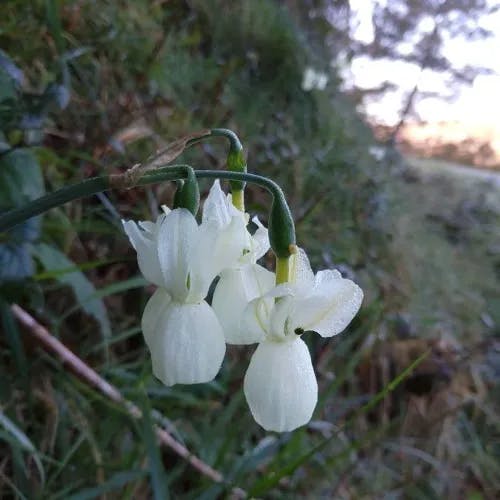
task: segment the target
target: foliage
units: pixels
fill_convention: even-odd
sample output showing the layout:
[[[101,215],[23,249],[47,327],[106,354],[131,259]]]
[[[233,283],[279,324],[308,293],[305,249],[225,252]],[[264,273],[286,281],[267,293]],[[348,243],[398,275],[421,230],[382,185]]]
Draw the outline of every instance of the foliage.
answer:
[[[2,3],[0,73],[0,192],[8,207],[57,188],[101,172],[118,173],[149,156],[152,151],[179,136],[205,127],[226,126],[235,129],[243,140],[250,170],[273,177],[284,187],[296,218],[299,242],[311,249],[315,267],[335,266],[362,283],[368,297],[360,318],[327,348],[322,340],[307,339],[317,368],[321,399],[313,423],[289,435],[266,434],[253,423],[240,391],[249,349],[230,349],[220,376],[209,385],[164,387],[152,377],[149,358],[140,335],[138,319],[150,293],[137,273],[134,255],[120,229],[119,218],[150,219],[161,204],[171,205],[174,189],[169,185],[110,192],[51,211],[39,222],[29,222],[1,238],[0,246],[2,280],[2,327],[7,342],[0,341],[1,452],[5,460],[0,473],[1,494],[29,498],[95,498],[107,494],[124,498],[145,498],[170,492],[171,497],[223,498],[232,483],[263,497],[374,497],[389,494],[416,497],[493,496],[498,487],[498,466],[492,459],[495,447],[490,438],[497,424],[492,403],[478,390],[460,392],[470,381],[485,380],[495,388],[494,358],[457,358],[449,341],[444,347],[434,339],[392,339],[408,334],[404,313],[409,297],[400,291],[406,279],[384,220],[392,200],[384,189],[400,163],[376,162],[371,154],[372,135],[339,89],[339,79],[328,63],[331,57],[324,43],[330,32],[321,21],[298,16],[303,7],[276,1],[229,2],[224,0],[156,2],[9,0]],[[58,361],[33,346],[28,334],[20,333],[6,303],[15,301],[34,312],[44,324],[79,356],[145,410],[151,407],[162,413],[169,431],[202,459],[223,473],[230,485],[213,485],[167,449],[157,450],[148,417],[138,421],[74,377]],[[222,144],[214,142],[186,153],[186,161],[197,167],[222,167],[225,154]],[[330,83],[325,91],[304,92],[301,87],[302,72],[310,63],[329,71]],[[259,189],[249,189],[249,209],[265,215],[268,200]],[[422,408],[432,435],[412,425]],[[451,394],[457,404],[453,408],[440,404]],[[436,325],[418,331],[423,338]]]

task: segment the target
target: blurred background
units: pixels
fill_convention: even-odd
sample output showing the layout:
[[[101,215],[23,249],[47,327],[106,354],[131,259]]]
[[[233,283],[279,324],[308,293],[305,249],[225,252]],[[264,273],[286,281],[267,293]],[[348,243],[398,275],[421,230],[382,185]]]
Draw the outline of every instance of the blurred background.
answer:
[[[310,425],[288,434],[265,433],[252,419],[242,393],[242,378],[254,347],[230,348],[219,377],[209,385],[165,387],[152,376],[149,356],[142,341],[139,318],[152,290],[139,275],[135,255],[121,229],[120,218],[149,219],[156,217],[160,205],[172,203],[173,187],[168,184],[110,192],[67,204],[0,235],[0,498],[219,498],[243,495],[236,486],[259,498],[494,499],[500,490],[498,392],[500,349],[500,98],[500,3],[492,0],[257,0],[236,2],[227,0],[2,0],[0,24],[0,207],[3,211],[90,176],[123,172],[178,137],[204,128],[227,127],[237,131],[247,152],[249,171],[272,177],[283,186],[295,217],[299,244],[308,250],[314,269],[335,267],[362,286],[366,296],[361,312],[345,333],[333,339],[307,338],[320,385],[320,400]],[[34,334],[38,326],[18,323],[19,311],[25,311],[142,411],[143,418],[133,418],[122,405],[81,379]],[[182,158],[197,168],[224,168],[227,144],[216,139],[187,151]],[[155,443],[153,421],[224,477],[223,483],[203,474],[168,446]],[[246,209],[265,218],[269,200],[265,192],[250,187]]]

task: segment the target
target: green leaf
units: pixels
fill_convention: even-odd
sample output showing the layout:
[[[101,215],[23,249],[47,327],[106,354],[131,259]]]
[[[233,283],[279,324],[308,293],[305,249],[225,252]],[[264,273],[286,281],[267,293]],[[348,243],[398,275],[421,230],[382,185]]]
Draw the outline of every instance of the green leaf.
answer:
[[[29,200],[42,196],[45,192],[42,175],[38,161],[34,154],[29,149],[16,149],[0,155],[0,209],[6,209],[23,204]],[[0,234],[0,283],[8,282],[23,279],[33,274],[33,265],[29,243],[35,240],[39,233],[39,219],[31,219],[17,226],[5,234]]]
[[[99,324],[104,338],[109,338],[111,335],[111,329],[109,320],[106,309],[102,301],[97,295],[96,290],[94,286],[80,270],[73,270],[64,274],[56,273],[55,278],[59,282],[71,287],[79,304],[86,313],[94,317]],[[60,251],[46,244],[40,243],[34,247],[34,253],[47,271],[52,271],[69,268],[74,269],[75,264]]]
[[[30,440],[22,430],[1,411],[0,412],[0,425],[11,439],[9,439],[10,443],[16,446],[32,455],[40,476],[41,482],[45,484],[45,471],[41,462],[38,452]]]
[[[130,290],[131,289],[145,287],[149,283],[141,276],[137,276],[132,278],[115,283],[111,284],[96,291],[92,297],[101,298]]]
[[[16,99],[16,83],[21,83],[23,77],[22,72],[2,50],[0,50],[0,102],[1,102],[7,99]]]
[[[0,284],[3,284],[24,279],[32,275],[34,271],[33,261],[31,255],[31,243],[39,236],[39,218],[33,218],[15,227],[4,235],[0,235]]]
[[[15,87],[11,79],[7,73],[0,67],[0,102],[9,99],[14,99],[16,94],[15,93]]]
[[[19,148],[11,151],[0,156],[0,197],[1,203],[4,208],[21,205],[27,201],[42,196],[45,192],[43,180],[38,160],[30,150]]]
[[[62,25],[60,15],[60,11],[59,2],[56,0],[46,0],[45,4],[46,6],[46,16],[47,24],[54,39],[58,51],[60,54],[63,50],[65,45],[64,41]]]
[[[100,497],[106,493],[113,491],[124,486],[130,482],[141,479],[146,475],[146,471],[138,470],[130,470],[128,471],[120,472],[114,475],[107,481],[96,487],[83,489],[81,491],[67,497],[68,500],[89,500]]]
[[[3,329],[4,330],[7,341],[12,352],[19,376],[27,380],[28,371],[26,357],[23,344],[21,340],[21,335],[16,322],[11,311],[10,307],[7,303],[0,299],[0,312]]]
[[[162,461],[160,450],[151,417],[151,410],[148,399],[145,395],[143,399],[142,410],[143,416],[141,420],[142,426],[142,434],[148,457],[148,461],[154,500],[165,500],[169,498],[168,490],[166,480],[166,473]]]
[[[273,471],[253,484],[249,492],[249,496],[255,496],[259,497],[277,485],[281,479],[292,474],[295,470],[326,446],[330,442],[337,437],[338,433],[347,425],[361,415],[369,411],[400,385],[413,371],[430,353],[427,351],[421,355],[370,399],[367,403],[354,412],[354,413],[346,424],[336,432],[306,452],[299,456],[284,467],[278,470]]]

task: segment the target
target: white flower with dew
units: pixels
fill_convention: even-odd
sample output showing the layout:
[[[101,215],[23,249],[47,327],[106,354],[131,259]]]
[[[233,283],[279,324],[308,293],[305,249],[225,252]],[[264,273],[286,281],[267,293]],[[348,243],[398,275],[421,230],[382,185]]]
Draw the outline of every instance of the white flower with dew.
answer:
[[[251,220],[258,227],[252,236],[245,227],[244,236],[247,242],[246,248],[236,263],[232,267],[228,266],[222,271],[213,296],[212,305],[223,328],[227,343],[242,345],[254,343],[260,341],[261,337],[250,336],[240,328],[241,318],[245,309],[250,301],[265,294],[273,288],[275,280],[274,274],[255,262],[269,250],[268,232],[256,216]],[[226,207],[225,218],[236,212],[245,219],[245,224],[249,217],[232,206],[231,195],[226,197]]]
[[[213,310],[205,301],[211,282],[226,266],[237,262],[246,244],[243,237],[245,228],[244,220],[236,215],[223,220],[217,215],[222,209],[220,205],[220,185],[215,182],[206,201],[202,224],[198,225],[193,215],[184,208],[175,209],[159,216],[156,223],[123,221],[126,233],[137,252],[139,267],[145,278],[159,287],[147,303],[142,320],[143,335],[152,354],[153,373],[166,385],[200,383],[212,380],[220,368],[225,352],[225,341],[222,328]]]
[[[343,278],[337,270],[323,270],[314,275],[304,251],[300,250],[292,259],[291,272],[292,282],[279,285],[262,297],[253,300],[245,310],[242,321],[242,329],[246,330],[249,336],[261,336],[262,340],[253,355],[244,380],[244,392],[252,414],[257,422],[267,430],[282,432],[289,431],[306,424],[311,418],[317,402],[317,383],[309,352],[300,335],[307,331],[315,331],[323,337],[330,337],[338,334],[344,330],[359,310],[363,296],[362,290],[353,282]]]

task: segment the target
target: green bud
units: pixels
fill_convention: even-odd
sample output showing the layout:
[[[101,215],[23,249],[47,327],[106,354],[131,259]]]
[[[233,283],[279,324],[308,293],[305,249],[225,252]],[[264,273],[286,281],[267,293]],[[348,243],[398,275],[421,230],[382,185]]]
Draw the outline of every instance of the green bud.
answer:
[[[279,197],[275,197],[272,204],[269,219],[268,228],[270,244],[274,252],[277,257],[286,259],[295,252],[296,247],[295,228],[293,218],[289,208],[285,200]]]
[[[192,167],[188,171],[187,178],[184,180],[177,180],[177,189],[174,198],[174,208],[184,208],[190,211],[195,217],[198,211],[200,202],[200,195],[198,183]]]
[[[177,186],[173,202],[173,207],[174,209],[183,207],[182,206],[182,196],[181,196],[183,185],[184,187],[184,180],[179,179],[175,181]]]

